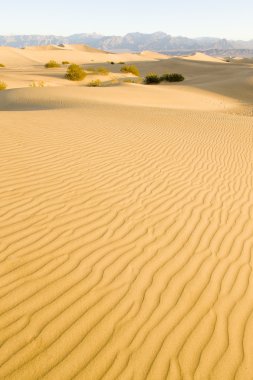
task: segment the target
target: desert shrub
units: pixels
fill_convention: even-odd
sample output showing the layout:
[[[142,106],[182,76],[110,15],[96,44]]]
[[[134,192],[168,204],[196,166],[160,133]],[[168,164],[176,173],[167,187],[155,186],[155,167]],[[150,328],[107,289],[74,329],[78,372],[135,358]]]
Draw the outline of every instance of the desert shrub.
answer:
[[[45,67],[48,68],[56,68],[60,67],[60,64],[58,63],[54,60],[50,60],[49,62],[45,64]]]
[[[125,83],[129,83],[138,84],[142,83],[142,79],[140,78],[135,78],[137,79],[133,78],[125,78],[127,79],[123,79],[124,84]]]
[[[156,74],[154,73],[151,73],[147,74],[144,80],[144,83],[147,84],[159,84],[161,82],[161,78]]]
[[[116,85],[120,83],[120,80],[119,82],[118,78],[115,77],[113,78],[112,79],[109,83],[109,84],[114,85]]]
[[[112,61],[110,62],[112,66],[113,65],[116,63]]]
[[[38,87],[41,88],[45,87],[45,82],[41,80],[42,81],[32,81],[32,83],[28,86],[34,88]]]
[[[100,68],[96,68],[98,69],[96,70],[98,74],[103,75],[108,75],[109,73],[109,72],[106,68],[102,67],[98,67]]]
[[[127,78],[122,81],[125,83],[135,83],[137,82],[133,79],[131,78]]]
[[[0,91],[5,90],[7,88],[7,84],[5,82],[1,81],[0,82]]]
[[[68,61],[62,61],[62,64],[65,65],[67,65],[71,63]]]
[[[139,70],[138,69],[135,65],[125,65],[121,67],[120,71],[123,73],[132,73],[134,75],[139,76],[140,74]]]
[[[0,68],[6,67],[5,66],[5,65],[1,63],[0,64]]]
[[[99,67],[97,68],[93,67],[88,67],[90,68],[86,69],[94,74],[107,75],[109,74],[109,71],[104,67]]]
[[[183,75],[176,73],[172,73],[170,74],[163,74],[160,79],[162,80],[160,81],[175,82],[179,82],[184,80],[184,79]]]
[[[123,65],[126,63],[124,62],[118,62],[118,64]]]
[[[67,72],[65,76],[66,79],[74,81],[79,81],[83,80],[86,76],[86,74],[84,70],[79,65],[75,64],[71,64],[68,68]]]
[[[87,70],[91,72],[96,73],[97,71],[98,70],[94,67],[89,67],[85,70]]]
[[[99,87],[103,84],[102,83],[99,79],[95,80],[92,80],[92,81],[88,83],[88,87]]]

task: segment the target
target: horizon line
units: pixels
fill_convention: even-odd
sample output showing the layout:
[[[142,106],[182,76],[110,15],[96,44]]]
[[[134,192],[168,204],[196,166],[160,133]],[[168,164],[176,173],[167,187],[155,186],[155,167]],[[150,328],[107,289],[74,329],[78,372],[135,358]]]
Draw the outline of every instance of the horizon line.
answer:
[[[104,34],[96,32],[84,32],[74,33],[63,35],[65,34],[58,34],[52,33],[48,34],[34,33],[27,34],[29,33],[18,33],[4,34],[0,33],[1,38],[2,37],[7,37],[28,36],[39,36],[43,37],[50,36],[61,37],[66,38],[75,35],[80,35],[84,34],[89,35],[95,35],[105,37],[123,37],[129,34],[139,34],[150,35],[158,33],[163,33],[167,35],[167,36],[176,37],[181,37],[191,39],[209,38],[213,38],[222,40],[235,41],[242,41],[246,42],[251,41],[253,40],[253,37],[248,39],[239,39],[241,38],[236,39],[223,37],[212,36],[210,35],[194,37],[189,37],[185,35],[174,35],[163,31],[147,32],[142,32],[136,31],[134,32],[128,32],[124,34]]]

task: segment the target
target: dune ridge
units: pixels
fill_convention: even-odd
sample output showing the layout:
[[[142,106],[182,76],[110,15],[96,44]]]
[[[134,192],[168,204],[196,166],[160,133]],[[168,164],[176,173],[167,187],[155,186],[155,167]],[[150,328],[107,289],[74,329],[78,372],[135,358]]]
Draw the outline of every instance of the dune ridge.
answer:
[[[136,107],[140,106],[150,108],[160,108],[200,110],[232,112],[236,111],[241,112],[242,108],[238,102],[231,98],[224,96],[218,96],[204,90],[194,90],[190,87],[178,88],[167,88],[166,86],[148,87],[141,85],[133,85],[127,85],[129,84],[115,87],[106,87],[99,89],[99,93],[96,89],[85,87],[77,87],[73,92],[67,91],[65,87],[23,88],[13,89],[0,93],[0,111],[22,111],[67,108],[80,108],[95,107],[95,104],[106,104]]]
[[[227,63],[224,58],[221,58],[210,56],[204,53],[198,52],[192,55],[186,56],[181,57],[184,59],[195,61],[211,62],[216,63]]]

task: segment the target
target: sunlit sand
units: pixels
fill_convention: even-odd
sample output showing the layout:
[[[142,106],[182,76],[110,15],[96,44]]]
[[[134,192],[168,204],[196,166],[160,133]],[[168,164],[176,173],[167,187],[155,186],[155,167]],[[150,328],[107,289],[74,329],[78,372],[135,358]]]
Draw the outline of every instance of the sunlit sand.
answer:
[[[8,89],[0,93],[0,216],[0,378],[22,380],[47,379],[68,379],[93,380],[224,379],[251,380],[253,371],[252,351],[253,321],[253,279],[252,275],[253,219],[252,149],[253,135],[252,103],[253,99],[253,65],[244,63],[229,63],[200,54],[183,58],[169,57],[150,52],[113,54],[78,45],[60,48],[56,46],[24,49],[0,48],[0,61],[7,67],[0,69],[0,79],[8,84]],[[73,83],[64,78],[65,68],[46,70],[43,65],[51,59],[89,65],[98,63],[106,66],[110,74],[100,80],[111,82],[100,88],[87,88],[91,75],[82,82]],[[183,83],[149,86],[122,82],[132,76],[120,73],[119,61],[134,62],[144,76],[147,72],[180,72],[187,78]],[[45,88],[30,88],[31,81],[43,81]]]

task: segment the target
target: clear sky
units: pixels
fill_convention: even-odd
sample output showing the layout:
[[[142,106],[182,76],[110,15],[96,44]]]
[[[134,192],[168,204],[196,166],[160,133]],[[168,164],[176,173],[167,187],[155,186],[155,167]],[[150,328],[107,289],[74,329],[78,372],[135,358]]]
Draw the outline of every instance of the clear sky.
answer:
[[[0,26],[0,35],[19,34],[49,34],[66,35],[85,32],[95,32],[108,35],[121,35],[131,32],[141,32],[150,33],[156,31],[163,31],[172,35],[181,35],[189,37],[210,36],[234,39],[253,39],[252,17],[253,13],[253,0],[142,0],[35,0],[7,0],[1,1],[0,8],[1,19]]]

